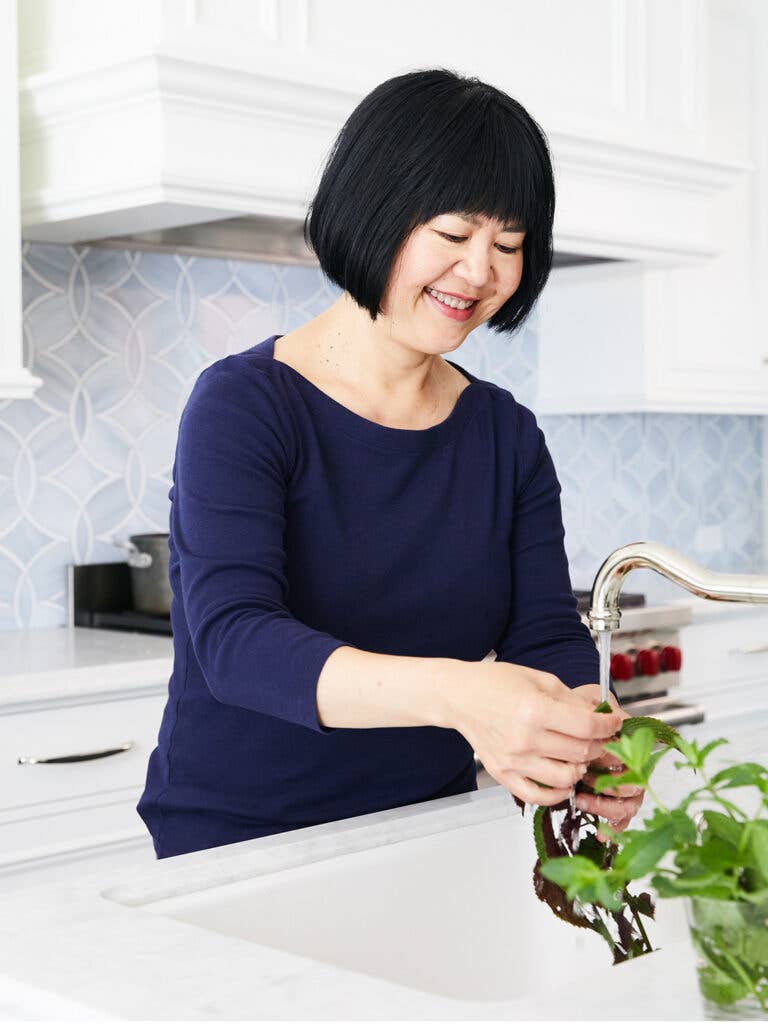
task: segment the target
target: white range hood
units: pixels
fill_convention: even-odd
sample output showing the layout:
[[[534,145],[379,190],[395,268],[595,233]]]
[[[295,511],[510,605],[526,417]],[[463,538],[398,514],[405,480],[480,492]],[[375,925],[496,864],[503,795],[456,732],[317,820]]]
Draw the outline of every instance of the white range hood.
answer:
[[[302,243],[300,225],[334,136],[365,91],[270,73],[156,53],[69,74],[32,75],[21,83],[22,234],[26,240],[71,244],[110,240],[152,246],[190,245],[190,250],[247,256],[266,247],[269,257],[312,262]],[[602,138],[550,129],[548,133],[557,179],[555,249],[561,253],[605,259],[632,259],[660,265],[677,265],[710,257],[718,251],[711,230],[712,200],[751,166],[740,160],[719,160]]]

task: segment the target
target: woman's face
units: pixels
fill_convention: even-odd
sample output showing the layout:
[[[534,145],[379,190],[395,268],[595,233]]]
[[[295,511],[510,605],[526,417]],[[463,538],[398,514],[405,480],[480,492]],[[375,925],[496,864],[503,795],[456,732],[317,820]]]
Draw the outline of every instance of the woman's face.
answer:
[[[459,346],[470,332],[493,316],[518,288],[522,276],[524,232],[481,215],[452,213],[443,213],[416,228],[406,240],[395,263],[395,268],[381,307],[398,333],[404,331],[428,351],[451,350]],[[441,292],[456,307],[455,296],[475,300],[468,308],[449,308],[434,292]]]

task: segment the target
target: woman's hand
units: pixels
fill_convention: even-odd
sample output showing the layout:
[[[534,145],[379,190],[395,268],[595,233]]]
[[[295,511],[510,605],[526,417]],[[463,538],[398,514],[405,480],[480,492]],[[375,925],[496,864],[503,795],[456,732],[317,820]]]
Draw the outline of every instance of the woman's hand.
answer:
[[[618,832],[625,830],[643,803],[645,792],[643,788],[633,785],[623,785],[603,790],[600,795],[595,795],[592,787],[597,779],[595,773],[587,771],[582,780],[583,787],[589,788],[589,792],[579,792],[575,799],[575,804],[580,810],[606,818],[610,827]],[[601,702],[600,687],[596,684],[587,684],[573,688],[571,692],[576,700],[594,709]],[[610,752],[603,750],[600,755],[590,761],[590,768],[607,769],[617,774],[626,770],[626,765],[618,758]],[[631,717],[621,709],[614,695],[609,693],[609,701],[622,720]],[[600,842],[609,841],[609,837],[598,829],[597,837]]]
[[[464,735],[490,775],[516,797],[527,803],[549,806],[556,805],[569,797],[576,782],[581,779],[590,760],[598,758],[603,750],[602,745],[621,728],[620,714],[595,714],[591,704],[574,700],[570,689],[552,674],[504,662],[466,663],[468,672],[455,696],[459,704],[451,725]]]

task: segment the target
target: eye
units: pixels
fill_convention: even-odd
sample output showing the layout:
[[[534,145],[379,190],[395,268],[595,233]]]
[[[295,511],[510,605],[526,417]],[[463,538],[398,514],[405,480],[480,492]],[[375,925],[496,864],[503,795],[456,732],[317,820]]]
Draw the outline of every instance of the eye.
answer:
[[[466,240],[466,236],[456,236],[441,232],[437,232],[443,237],[452,242],[461,242]],[[501,253],[507,255],[516,253],[519,251],[519,247],[511,247],[499,245],[497,247]]]

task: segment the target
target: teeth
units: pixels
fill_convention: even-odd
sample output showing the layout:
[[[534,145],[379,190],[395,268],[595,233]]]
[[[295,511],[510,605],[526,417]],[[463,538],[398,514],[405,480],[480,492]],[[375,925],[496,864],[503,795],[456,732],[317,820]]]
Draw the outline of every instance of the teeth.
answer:
[[[445,304],[456,309],[467,309],[473,305],[474,301],[464,301],[435,290],[427,286],[426,290]]]

